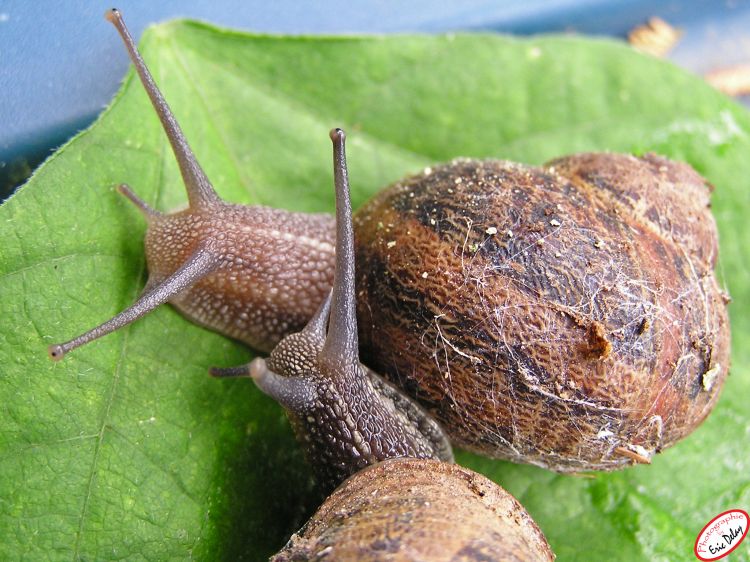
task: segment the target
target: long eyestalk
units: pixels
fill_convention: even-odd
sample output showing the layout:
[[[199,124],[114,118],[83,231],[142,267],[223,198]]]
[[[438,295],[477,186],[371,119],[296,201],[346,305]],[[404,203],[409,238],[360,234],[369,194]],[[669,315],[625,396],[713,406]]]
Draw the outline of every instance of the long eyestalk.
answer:
[[[51,359],[58,361],[62,359],[66,353],[74,349],[110,333],[131,323],[187,288],[198,280],[217,268],[220,262],[215,255],[208,250],[201,248],[177,270],[171,275],[153,287],[147,287],[138,300],[124,311],[100,325],[77,337],[64,343],[48,346],[48,353]]]
[[[351,207],[345,148],[345,133],[341,128],[331,129],[330,136],[333,146],[334,179],[336,194],[336,254],[334,282],[328,333],[322,353],[322,357],[337,358],[358,364],[358,346],[355,287],[354,238],[351,216],[352,212]]]
[[[171,145],[179,166],[187,192],[191,207],[198,207],[220,201],[206,175],[197,161],[182,131],[141,56],[123,20],[121,13],[116,8],[105,13],[105,18],[114,25],[122,38],[131,60],[161,122]]]

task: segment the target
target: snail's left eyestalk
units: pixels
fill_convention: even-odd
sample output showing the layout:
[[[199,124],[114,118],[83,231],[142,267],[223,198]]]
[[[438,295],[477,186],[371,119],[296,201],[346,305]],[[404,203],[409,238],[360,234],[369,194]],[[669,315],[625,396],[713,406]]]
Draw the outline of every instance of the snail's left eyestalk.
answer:
[[[329,134],[333,144],[333,162],[336,199],[336,260],[328,336],[322,354],[331,357],[342,357],[356,363],[358,359],[358,342],[356,312],[355,278],[354,237],[351,215],[352,215],[345,147],[345,132],[339,128],[333,128]]]
[[[199,249],[180,267],[172,274],[159,283],[147,288],[136,302],[128,308],[102,324],[75,338],[60,344],[55,344],[48,347],[48,354],[51,359],[57,361],[61,360],[67,352],[108,334],[133,322],[158,306],[166,302],[173,296],[181,292],[203,277],[217,268],[220,264],[220,258],[213,253],[202,248]]]

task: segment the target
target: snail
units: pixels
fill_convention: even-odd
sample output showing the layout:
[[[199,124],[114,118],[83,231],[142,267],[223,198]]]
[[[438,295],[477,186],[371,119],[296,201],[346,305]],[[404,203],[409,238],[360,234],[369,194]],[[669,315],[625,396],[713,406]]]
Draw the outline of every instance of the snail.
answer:
[[[555,558],[541,531],[521,505],[501,487],[482,476],[453,464],[451,448],[441,429],[423,409],[359,362],[355,291],[354,244],[343,131],[335,129],[330,132],[334,147],[337,233],[333,290],[303,330],[285,337],[266,360],[259,358],[242,367],[212,370],[214,376],[250,376],[261,390],[283,405],[321,485],[331,489],[345,480],[273,561],[334,560],[551,560]]]
[[[330,490],[356,471],[382,460],[402,457],[429,458],[453,462],[452,449],[441,427],[417,404],[359,362],[355,291],[354,241],[343,131],[335,128],[330,135],[333,142],[336,194],[336,255],[333,287],[304,329],[283,338],[266,359],[256,358],[249,364],[241,367],[210,370],[213,377],[250,376],[259,388],[286,408],[298,439],[304,446],[310,465],[316,470],[320,487]]]
[[[709,209],[709,186],[691,167],[653,155],[578,154],[535,167],[501,161],[460,159],[427,169],[382,191],[354,215],[356,278],[361,353],[364,362],[418,401],[444,428],[453,444],[488,456],[535,464],[558,471],[609,470],[651,461],[652,456],[691,432],[712,411],[729,367],[728,299],[712,274],[717,258],[717,230]],[[67,342],[48,347],[50,356],[58,361],[69,351],[123,326],[168,300],[189,318],[267,353],[286,335],[304,327],[331,286],[334,260],[334,220],[327,215],[295,213],[223,202],[213,190],[141,58],[117,10],[107,16],[120,33],[175,152],[187,190],[189,209],[167,215],[149,208],[125,185],[119,190],[141,210],[149,224],[145,244],[150,277],[140,298],[129,308],[103,324]]]

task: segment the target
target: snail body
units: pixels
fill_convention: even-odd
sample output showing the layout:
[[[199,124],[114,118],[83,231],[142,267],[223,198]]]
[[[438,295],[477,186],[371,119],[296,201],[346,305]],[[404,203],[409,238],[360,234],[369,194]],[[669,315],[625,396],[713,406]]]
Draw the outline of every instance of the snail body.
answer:
[[[567,157],[540,168],[495,161],[460,161],[434,168],[387,188],[355,214],[358,313],[364,362],[422,404],[455,443],[490,456],[533,463],[562,471],[612,469],[643,461],[691,431],[715,404],[728,368],[728,324],[724,296],[712,275],[717,253],[715,224],[708,210],[708,187],[690,167],[659,158],[593,154]],[[121,314],[77,338],[48,348],[52,359],[135,320],[163,302],[170,301],[190,319],[268,352],[287,334],[299,332],[329,292],[334,266],[334,222],[331,217],[228,204],[217,198],[116,12],[108,16],[121,34],[175,152],[188,193],[189,209],[169,215],[151,209],[124,185],[119,190],[134,202],[150,222],[145,244],[150,278],[139,300]]]
[[[453,464],[451,448],[441,429],[417,404],[390,386],[359,362],[355,291],[354,240],[342,130],[333,130],[337,220],[336,259],[333,289],[303,331],[284,337],[267,360],[257,358],[244,367],[212,370],[215,376],[250,376],[260,389],[279,401],[287,411],[298,438],[322,486],[332,489],[340,484],[312,518],[273,559],[277,562],[319,560],[392,560],[437,562],[443,560],[554,560],[554,555],[539,528],[519,503],[501,487],[482,476]]]
[[[257,358],[243,367],[210,370],[214,376],[250,376],[261,390],[279,402],[286,410],[311,466],[316,471],[319,485],[329,491],[358,470],[386,459],[406,457],[435,459],[453,462],[452,449],[442,429],[421,407],[359,362],[355,291],[354,241],[346,166],[343,131],[336,129],[330,132],[333,143],[336,192],[336,257],[333,288],[303,330],[284,337],[273,350],[268,359]]]

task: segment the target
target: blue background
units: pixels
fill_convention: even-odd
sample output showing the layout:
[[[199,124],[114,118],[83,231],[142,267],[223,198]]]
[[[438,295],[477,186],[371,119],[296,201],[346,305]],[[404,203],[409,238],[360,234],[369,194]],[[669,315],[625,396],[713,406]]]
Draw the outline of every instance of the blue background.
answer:
[[[694,0],[650,1],[630,0],[526,0],[449,2],[432,0],[347,2],[321,1],[314,2],[238,0],[122,1],[118,3],[134,36],[139,37],[146,25],[171,18],[184,17],[202,19],[218,25],[259,32],[317,34],[470,31],[493,31],[518,34],[569,32],[625,37],[628,31],[656,14],[684,31],[684,37],[669,57],[677,63],[697,73],[750,60],[750,0]],[[128,67],[128,59],[119,39],[102,17],[111,4],[88,0],[46,1],[0,0],[0,194],[20,181],[57,146],[91,122],[112,97]]]

